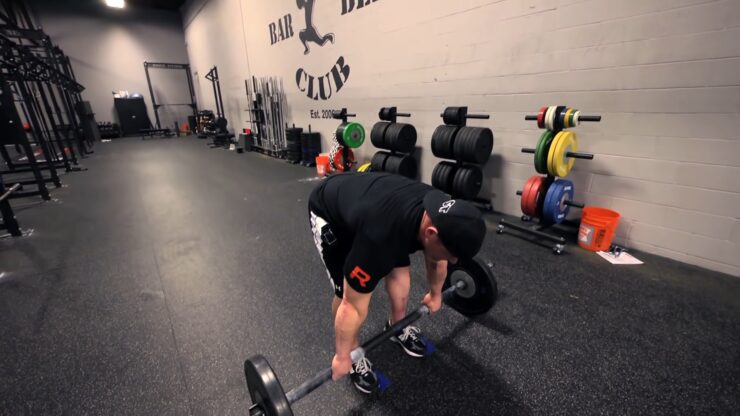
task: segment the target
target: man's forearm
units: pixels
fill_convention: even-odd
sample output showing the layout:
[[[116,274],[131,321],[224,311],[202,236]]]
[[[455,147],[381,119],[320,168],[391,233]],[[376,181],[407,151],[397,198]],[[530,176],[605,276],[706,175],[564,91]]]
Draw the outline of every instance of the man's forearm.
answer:
[[[342,302],[337,311],[335,322],[336,344],[336,354],[341,357],[349,357],[351,352],[357,345],[357,337],[361,326],[366,317],[358,311],[353,305],[347,302]]]
[[[445,280],[447,276],[447,261],[440,261],[435,263],[433,262],[427,262],[427,279],[430,291],[434,296],[440,295]]]

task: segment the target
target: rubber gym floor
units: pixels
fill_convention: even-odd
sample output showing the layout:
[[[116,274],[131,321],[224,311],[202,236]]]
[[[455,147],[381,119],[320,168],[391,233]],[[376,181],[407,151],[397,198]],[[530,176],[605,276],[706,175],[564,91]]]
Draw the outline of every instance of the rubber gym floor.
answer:
[[[133,138],[98,144],[94,155],[83,163],[90,171],[63,175],[64,188],[52,190],[55,202],[39,203],[38,199],[12,200],[22,227],[35,229],[30,237],[0,241],[0,414],[245,415],[249,405],[243,372],[244,359],[259,352],[267,356],[287,391],[330,364],[333,353],[333,332],[330,314],[331,289],[309,232],[305,206],[314,170],[253,153],[241,154],[207,147],[205,141],[192,138],[141,141]],[[369,354],[376,366],[391,382],[385,392],[367,396],[355,392],[346,379],[322,387],[293,406],[296,415],[546,415],[731,414],[740,409],[740,280],[637,251],[645,266],[617,267],[571,244],[562,256],[514,237],[494,233],[498,215],[488,214],[489,232],[481,253],[493,263],[500,293],[497,303],[488,314],[470,320],[448,307],[418,323],[438,351],[423,360],[406,357],[390,342]],[[365,339],[382,330],[389,306],[384,290],[377,290],[361,338]],[[417,306],[425,290],[421,257],[414,254],[411,305]]]

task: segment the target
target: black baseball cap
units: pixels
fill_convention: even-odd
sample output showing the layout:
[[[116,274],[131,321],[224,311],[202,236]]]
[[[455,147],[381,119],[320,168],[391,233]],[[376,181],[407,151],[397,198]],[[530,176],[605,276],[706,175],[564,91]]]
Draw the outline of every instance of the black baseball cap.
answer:
[[[449,195],[438,190],[431,190],[425,196],[423,202],[424,208],[430,217],[432,222],[439,232],[439,237],[446,249],[454,256],[464,258],[471,258],[477,254],[480,249],[486,233],[486,227],[479,210],[467,201],[453,198]]]

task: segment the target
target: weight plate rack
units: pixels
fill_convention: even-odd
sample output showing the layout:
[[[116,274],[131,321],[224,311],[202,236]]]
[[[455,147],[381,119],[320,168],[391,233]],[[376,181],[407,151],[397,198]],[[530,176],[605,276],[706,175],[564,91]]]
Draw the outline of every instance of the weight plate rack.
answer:
[[[545,130],[539,138],[535,148],[523,148],[522,152],[534,155],[534,166],[537,173],[546,176],[536,175],[529,178],[522,189],[516,192],[521,198],[522,222],[533,222],[536,218],[539,223],[528,226],[511,223],[502,218],[497,227],[497,233],[502,234],[507,227],[526,234],[553,242],[552,251],[560,255],[565,248],[565,241],[563,237],[544,232],[553,226],[564,222],[571,208],[583,208],[584,204],[573,200],[575,191],[573,182],[563,178],[571,172],[576,159],[593,160],[594,154],[578,152],[578,141],[575,133],[567,129],[577,127],[582,122],[601,122],[601,115],[582,115],[580,111],[566,106],[546,106],[541,108],[536,115],[526,115],[525,120],[537,122],[538,127]]]
[[[418,162],[413,156],[417,140],[417,132],[414,126],[410,124],[397,122],[397,117],[410,117],[411,113],[399,113],[396,107],[382,107],[378,114],[381,121],[375,124],[371,132],[371,142],[376,148],[389,150],[376,152],[371,161],[371,171],[382,171],[401,175],[413,179],[417,178],[418,170]]]
[[[468,107],[447,107],[440,116],[445,124],[437,127],[432,135],[431,149],[436,158],[447,159],[437,164],[432,173],[432,185],[437,188],[454,196],[474,203],[481,208],[488,211],[492,211],[492,205],[490,199],[478,198],[482,186],[483,174],[481,167],[487,163],[492,153],[494,140],[493,132],[489,128],[473,127],[466,126],[468,119],[489,119],[490,115],[482,114],[468,114]]]

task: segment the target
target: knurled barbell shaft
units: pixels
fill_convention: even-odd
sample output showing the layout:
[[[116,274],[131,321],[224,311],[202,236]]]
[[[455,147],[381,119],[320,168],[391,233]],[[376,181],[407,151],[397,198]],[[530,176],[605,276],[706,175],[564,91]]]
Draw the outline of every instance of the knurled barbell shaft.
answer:
[[[21,185],[20,183],[16,183],[10,188],[1,196],[0,197],[0,202],[1,202],[8,198],[10,195],[21,187]]]
[[[361,346],[352,351],[351,355],[353,363],[364,357],[365,353],[375,348],[389,338],[394,334],[411,323],[430,313],[429,309],[424,303],[413,312],[394,324],[389,328],[367,341]],[[287,400],[291,405],[332,379],[332,372],[331,367],[323,370],[307,381],[289,391],[286,395]],[[451,286],[442,293],[443,301],[446,301],[453,296],[456,290],[463,290],[466,284],[461,279]]]

